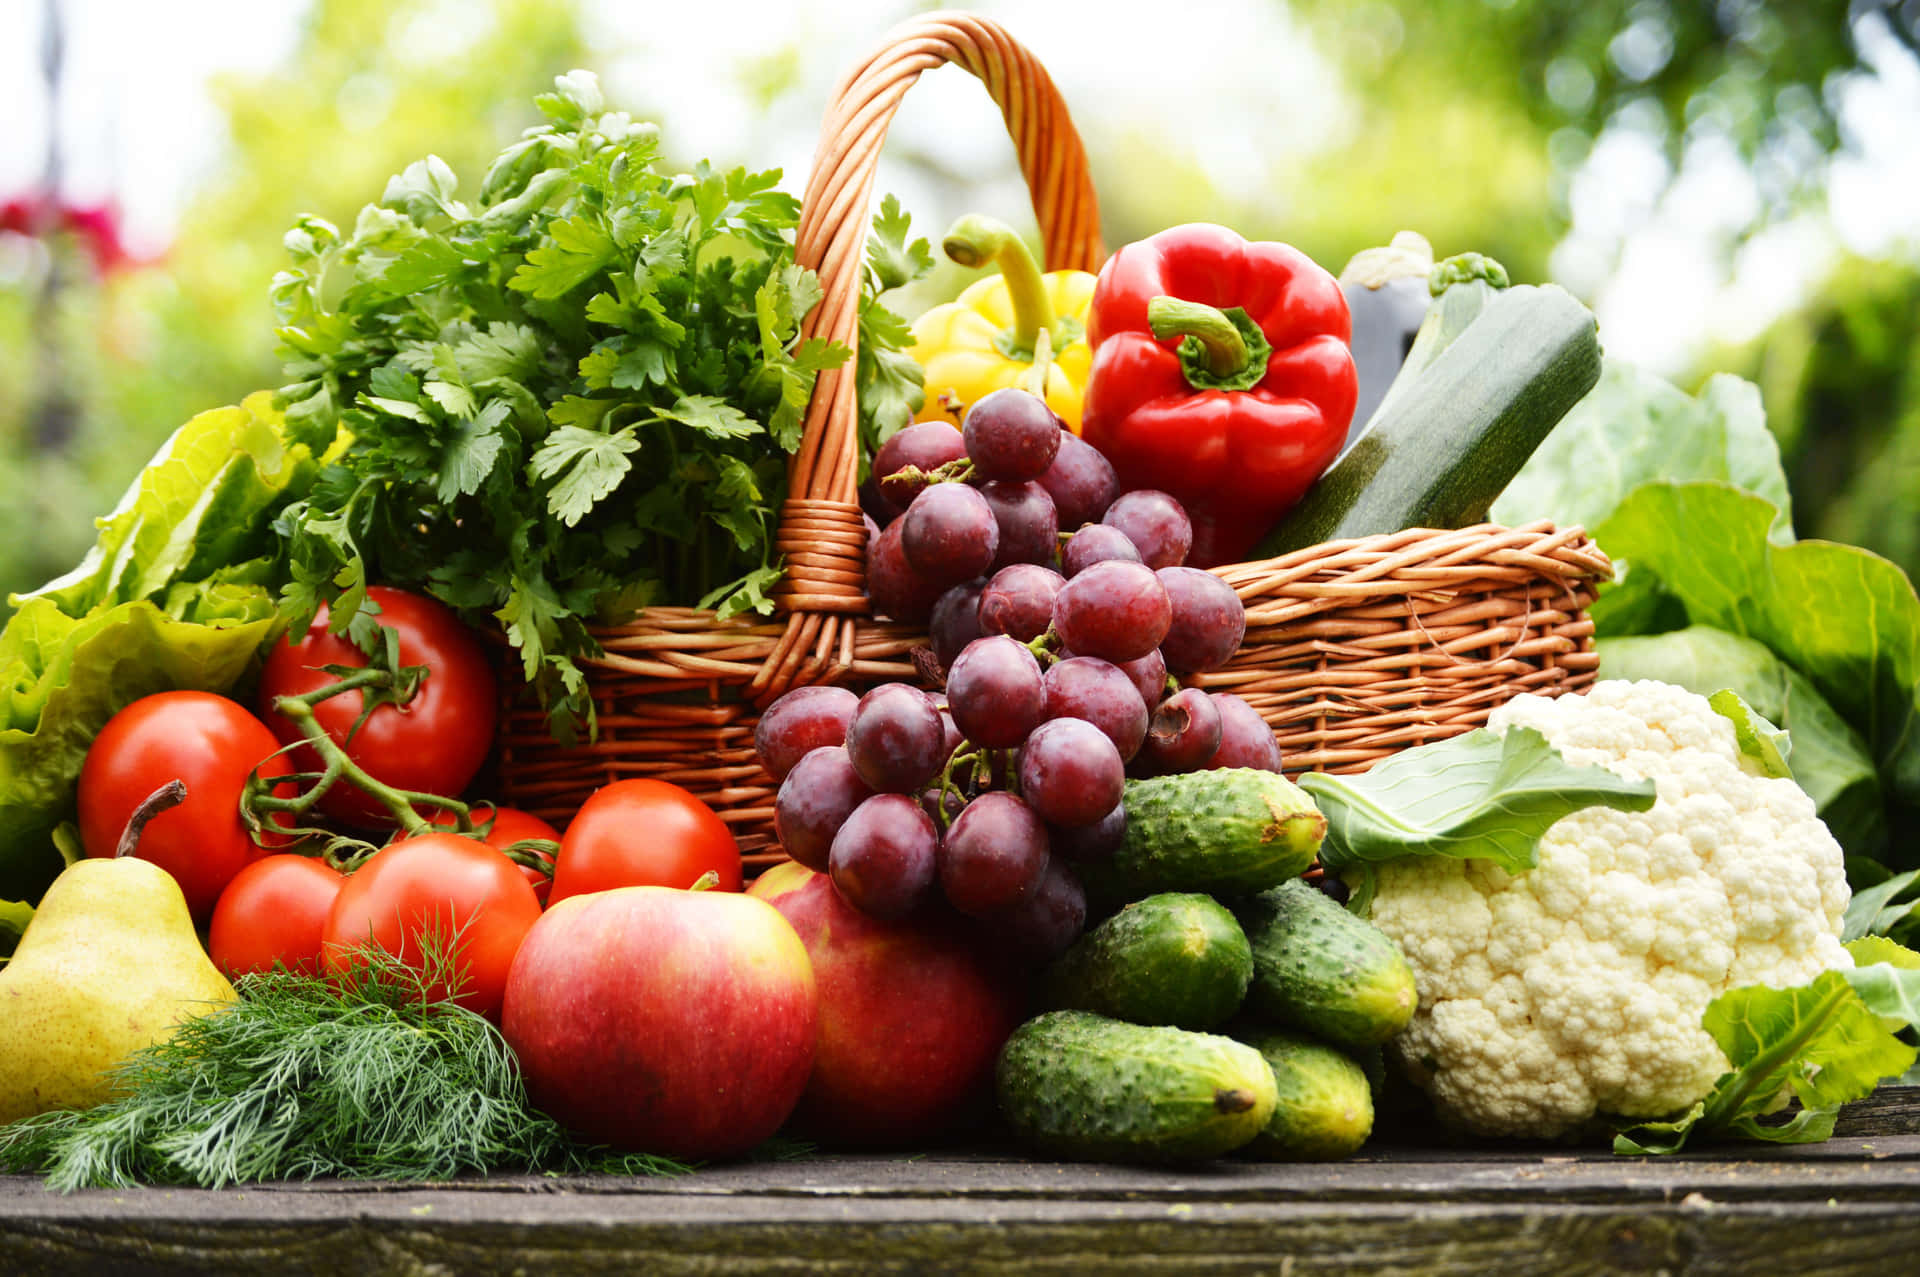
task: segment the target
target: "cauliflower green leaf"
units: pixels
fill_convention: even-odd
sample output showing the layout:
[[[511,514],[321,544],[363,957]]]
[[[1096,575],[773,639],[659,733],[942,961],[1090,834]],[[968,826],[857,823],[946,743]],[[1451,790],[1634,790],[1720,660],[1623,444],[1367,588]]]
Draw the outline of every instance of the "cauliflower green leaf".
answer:
[[[1776,726],[1755,710],[1735,691],[1724,688],[1710,694],[1708,700],[1714,710],[1734,724],[1737,746],[1742,755],[1754,762],[1766,777],[1793,779],[1793,772],[1787,760],[1792,751],[1792,742],[1788,732]]]
[[[1841,1105],[1870,1095],[1883,1079],[1899,1077],[1915,1064],[1916,1049],[1896,1036],[1918,1006],[1919,973],[1882,962],[1852,970],[1825,970],[1807,985],[1782,990],[1758,985],[1734,988],[1710,1003],[1701,1021],[1733,1066],[1706,1097],[1677,1119],[1637,1124],[1617,1133],[1613,1151],[1624,1155],[1679,1152],[1691,1139],[1742,1137],[1777,1143],[1810,1143],[1828,1139]],[[1790,1095],[1802,1106],[1783,1122],[1761,1121],[1780,1109]]]
[[[1500,734],[1481,728],[1452,739],[1403,750],[1359,775],[1308,774],[1298,782],[1329,820],[1320,862],[1333,871],[1411,856],[1441,856],[1490,860],[1513,874],[1537,865],[1537,842],[1550,826],[1566,815],[1596,805],[1618,810],[1646,811],[1656,800],[1652,781],[1629,780],[1601,767],[1573,767],[1536,729],[1517,727]]]

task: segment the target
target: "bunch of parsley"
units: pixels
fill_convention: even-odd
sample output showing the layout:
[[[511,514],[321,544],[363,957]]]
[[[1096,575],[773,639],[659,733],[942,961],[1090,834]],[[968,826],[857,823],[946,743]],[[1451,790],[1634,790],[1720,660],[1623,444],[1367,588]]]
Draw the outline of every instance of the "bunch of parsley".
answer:
[[[573,71],[535,101],[548,119],[495,159],[471,204],[457,199],[455,174],[434,156],[407,167],[345,235],[322,219],[303,217],[285,237],[292,264],[273,281],[290,434],[334,456],[310,493],[278,520],[291,574],[281,609],[301,629],[326,602],[334,629],[370,639],[369,582],[423,589],[469,615],[496,617],[561,735],[593,714],[577,658],[599,651],[589,629],[656,603],[766,612],[781,567],[769,557],[775,514],[816,374],[847,360],[845,346],[797,335],[822,286],[792,259],[798,201],[775,188],[779,172],[656,173],[657,130],[605,108],[594,76]],[[889,200],[869,250],[858,369],[865,430],[871,443],[908,421],[922,395],[906,325],[876,300],[931,265],[925,241],[906,242],[906,219]]]

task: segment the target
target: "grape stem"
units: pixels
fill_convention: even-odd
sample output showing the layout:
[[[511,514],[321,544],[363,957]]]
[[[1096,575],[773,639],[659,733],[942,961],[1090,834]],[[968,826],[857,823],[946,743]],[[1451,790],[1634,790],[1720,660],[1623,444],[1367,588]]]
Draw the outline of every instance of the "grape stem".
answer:
[[[970,458],[962,457],[945,463],[931,471],[925,471],[914,465],[906,465],[888,475],[888,480],[898,480],[923,487],[938,483],[953,482],[968,482],[973,478],[975,470]]]
[[[1034,655],[1043,670],[1062,659],[1060,652],[1064,649],[1064,645],[1055,629],[1050,624],[1047,630],[1025,645]]]

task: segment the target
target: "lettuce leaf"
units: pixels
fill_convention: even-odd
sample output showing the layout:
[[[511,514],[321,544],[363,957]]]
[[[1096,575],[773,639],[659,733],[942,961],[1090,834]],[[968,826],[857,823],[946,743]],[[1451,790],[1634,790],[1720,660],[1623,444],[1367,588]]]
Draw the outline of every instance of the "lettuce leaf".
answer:
[[[78,567],[32,592],[14,596],[15,603],[34,598],[50,599],[66,616],[79,617],[100,606],[153,597],[178,581],[194,581],[271,551],[271,532],[266,514],[284,504],[288,490],[307,488],[319,466],[307,448],[286,446],[282,416],[273,406],[273,392],[259,391],[239,404],[200,413],[174,432],[135,479],[112,512],[100,521],[98,539]]]
[[[75,787],[88,746],[109,717],[141,696],[168,690],[230,691],[249,674],[258,649],[277,632],[276,597],[287,575],[271,526],[286,503],[309,490],[321,466],[308,447],[290,444],[271,393],[261,392],[234,406],[201,413],[177,430],[133,482],[113,512],[99,521],[97,541],[78,567],[38,590],[14,597],[17,610],[0,633],[0,900],[33,902],[65,864],[54,832],[74,815]]]
[[[1573,767],[1537,730],[1514,726],[1501,735],[1483,728],[1444,741],[1402,750],[1358,775],[1306,774],[1297,782],[1327,817],[1328,828],[1319,859],[1330,870],[1337,871],[1414,855],[1438,855],[1491,860],[1513,874],[1536,866],[1538,840],[1556,820],[1594,804],[1620,810],[1645,811],[1656,801],[1653,782],[1627,780],[1601,767]]]
[[[0,899],[0,958],[10,956],[35,912],[34,907],[26,903]]]
[[[7,691],[8,724],[0,730],[0,899],[36,900],[64,864],[52,838],[57,824],[73,817],[75,791],[82,762],[95,735],[115,712],[144,695],[169,690],[229,691],[250,670],[256,651],[278,630],[272,594],[255,585],[248,608],[232,592],[223,592],[217,606],[230,614],[209,622],[172,617],[149,601],[119,604],[78,620],[64,616],[49,598],[28,599],[0,636],[0,683]]]
[[[1712,627],[1764,647],[1779,664],[1771,670],[1743,654],[1734,676],[1665,678],[1704,693],[1730,686],[1762,713],[1790,728],[1802,751],[1793,769],[1842,843],[1856,858],[1878,857],[1901,869],[1920,862],[1920,844],[1888,846],[1889,831],[1910,828],[1920,816],[1920,600],[1897,565],[1852,546],[1794,540],[1787,485],[1757,387],[1731,376],[1715,376],[1695,398],[1650,373],[1616,362],[1605,365],[1600,382],[1559,424],[1493,506],[1494,518],[1513,524],[1540,517],[1585,525],[1615,561],[1620,575],[1591,608],[1600,641],[1603,677],[1663,677],[1648,666],[1686,656],[1627,649],[1611,640]],[[1790,703],[1775,705],[1763,683],[1780,690]],[[1710,655],[1697,668],[1712,674]]]

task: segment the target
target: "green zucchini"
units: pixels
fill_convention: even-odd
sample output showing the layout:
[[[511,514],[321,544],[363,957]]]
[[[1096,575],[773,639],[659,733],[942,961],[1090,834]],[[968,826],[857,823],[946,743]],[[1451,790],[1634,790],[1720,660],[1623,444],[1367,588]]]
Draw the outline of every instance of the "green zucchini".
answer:
[[[1050,1008],[1086,1010],[1139,1024],[1165,1024],[1193,1030],[1211,1029],[1238,1011],[1251,977],[1253,959],[1247,939],[1230,911],[1206,894],[1162,893],[1132,903],[1086,932],[1047,972],[1043,980],[1044,1003]]]
[[[1474,281],[1443,293],[1427,322],[1447,324],[1449,295],[1466,288],[1461,301],[1484,304],[1451,342],[1425,362],[1419,343],[1367,429],[1262,543],[1255,557],[1273,557],[1322,542],[1395,532],[1407,528],[1453,528],[1483,521],[1492,503],[1561,418],[1599,380],[1600,352],[1594,316],[1584,305],[1556,285],[1518,286],[1487,294],[1485,284]]]
[[[1136,1025],[1086,1012],[1066,1010],[1046,1013],[1020,1026],[1007,1041],[996,1065],[996,1092],[1002,1114],[1018,1138],[1043,1156],[1096,1160],[1158,1162],[1202,1159],[1222,1155],[1251,1141],[1267,1126],[1277,1101],[1277,1085],[1272,1069],[1257,1049],[1226,1037],[1161,1026]]]

